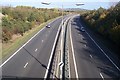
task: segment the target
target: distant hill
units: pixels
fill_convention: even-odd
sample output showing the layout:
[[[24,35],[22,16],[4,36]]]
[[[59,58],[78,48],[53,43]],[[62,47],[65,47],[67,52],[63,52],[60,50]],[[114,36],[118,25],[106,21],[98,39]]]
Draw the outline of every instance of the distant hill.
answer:
[[[68,11],[86,11],[87,9],[75,8],[66,8],[63,10]]]
[[[64,8],[64,11],[89,11],[87,9],[75,8]],[[59,10],[62,10],[60,7]]]

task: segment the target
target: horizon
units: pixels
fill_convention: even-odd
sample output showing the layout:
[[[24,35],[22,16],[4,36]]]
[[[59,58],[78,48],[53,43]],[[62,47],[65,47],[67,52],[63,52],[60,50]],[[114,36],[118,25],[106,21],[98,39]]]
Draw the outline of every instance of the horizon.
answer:
[[[36,1],[31,2],[29,1],[30,2],[26,1],[14,1],[16,2],[12,1],[10,1],[4,0],[6,1],[2,1],[0,4],[0,6],[9,6],[13,7],[20,6],[26,6],[38,8],[62,8],[62,4],[64,9],[65,7],[65,9],[68,8],[77,8],[91,10],[97,9],[101,7],[107,9],[111,7],[112,6],[116,5],[118,2],[117,1],[115,2],[106,2],[108,1],[104,2],[106,1],[101,2],[103,1],[99,2],[80,2],[85,4],[86,5],[76,6],[75,4],[79,2],[75,1],[77,2],[53,2],[49,5],[44,5],[40,3],[43,1],[38,1],[40,2]]]

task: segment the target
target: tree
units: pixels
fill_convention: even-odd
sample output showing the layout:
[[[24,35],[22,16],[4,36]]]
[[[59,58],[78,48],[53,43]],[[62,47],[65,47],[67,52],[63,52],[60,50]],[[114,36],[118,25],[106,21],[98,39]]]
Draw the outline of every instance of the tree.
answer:
[[[29,17],[26,19],[30,22],[37,20],[36,19],[36,15],[35,17],[34,13],[31,13]]]

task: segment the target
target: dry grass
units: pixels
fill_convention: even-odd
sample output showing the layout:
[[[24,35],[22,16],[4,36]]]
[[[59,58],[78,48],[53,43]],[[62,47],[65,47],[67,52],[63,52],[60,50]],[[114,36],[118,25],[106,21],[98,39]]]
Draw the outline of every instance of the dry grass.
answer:
[[[47,24],[52,21],[56,19],[52,19],[42,24],[41,25],[34,28],[30,30],[25,33],[24,32],[24,36],[17,35],[13,35],[12,40],[11,40],[7,43],[3,43],[2,46],[2,55],[1,54],[0,57],[1,60],[1,55],[2,57],[2,58],[6,58],[13,54],[13,53],[25,43],[34,35]]]

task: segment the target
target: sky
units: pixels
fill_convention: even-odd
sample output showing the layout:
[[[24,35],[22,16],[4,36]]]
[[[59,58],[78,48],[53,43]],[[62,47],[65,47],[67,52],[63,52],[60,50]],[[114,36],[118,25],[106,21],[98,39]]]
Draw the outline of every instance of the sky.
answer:
[[[26,6],[30,6],[40,8],[62,8],[62,4],[63,6],[63,8],[79,8],[93,10],[94,9],[98,9],[100,7],[106,8],[107,9],[111,6],[115,4],[117,4],[115,3],[120,1],[118,0],[0,0],[0,5],[7,6],[14,6],[12,7],[18,6],[22,6],[20,5]],[[45,5],[41,4],[41,2],[46,2],[51,4],[49,5]],[[79,6],[74,5],[77,3],[82,3],[85,5]]]

